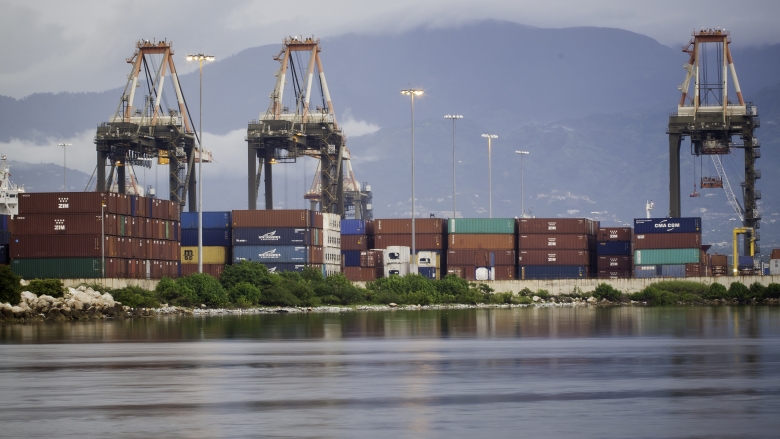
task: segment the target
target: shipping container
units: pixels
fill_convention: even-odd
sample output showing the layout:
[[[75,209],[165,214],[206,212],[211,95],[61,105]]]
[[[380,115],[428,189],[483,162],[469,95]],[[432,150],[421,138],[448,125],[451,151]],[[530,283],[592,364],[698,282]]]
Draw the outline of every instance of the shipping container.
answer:
[[[0,265],[8,265],[10,261],[9,254],[9,245],[0,245]]]
[[[634,265],[634,277],[641,278],[650,278],[661,277],[661,265]]]
[[[596,246],[597,251],[597,255],[632,255],[632,245],[630,241],[607,241],[605,242],[598,242]]]
[[[341,222],[341,235],[366,235],[366,221],[362,219],[342,219]]]
[[[464,267],[457,267],[449,266],[448,264],[446,271],[446,275],[452,275],[461,278],[463,278],[464,272]],[[465,270],[468,270],[468,267],[465,267]]]
[[[233,262],[238,263],[243,260],[267,264],[323,264],[323,254],[322,247],[306,246],[265,246],[237,246],[233,247]]]
[[[115,193],[99,192],[57,192],[53,193],[19,193],[18,214],[23,215],[35,213],[88,213],[101,214],[101,208],[105,204],[102,213],[126,214],[123,203],[119,201],[121,196]]]
[[[602,255],[597,257],[597,263],[596,263],[598,270],[632,270],[633,266],[633,258],[629,255]]]
[[[492,267],[494,274],[494,280],[516,280],[516,266],[512,265],[506,265],[504,266],[498,266]]]
[[[11,267],[14,273],[27,280],[32,279],[64,279],[97,278],[101,278],[101,258],[45,258],[11,259]],[[109,262],[113,264],[114,259],[110,258],[106,258],[106,277],[113,277],[108,269]]]
[[[226,264],[229,259],[230,248],[222,246],[202,246],[203,256],[203,264]],[[198,264],[198,246],[182,246],[180,249],[180,260],[182,264]]]
[[[596,235],[597,241],[605,242],[608,241],[631,241],[633,236],[633,232],[632,228],[628,227],[610,227],[606,228],[602,227],[598,227]]]
[[[631,278],[633,274],[631,269],[626,270],[616,269],[599,269],[597,272],[597,278],[604,279],[608,279]]]
[[[537,234],[519,234],[517,244],[519,249],[524,249],[528,250],[535,249],[550,249],[573,250],[589,250],[593,241],[592,236],[583,234],[560,234],[541,233]]]
[[[207,229],[228,229],[232,227],[231,212],[229,211],[207,211],[202,212],[203,222],[202,228]],[[181,212],[181,229],[198,229],[198,212]]]
[[[780,261],[780,249],[773,249],[771,252],[770,256],[770,260],[775,259],[779,259]]]
[[[340,264],[328,264],[326,263],[321,265],[323,277],[326,277],[342,273],[342,268]]]
[[[384,257],[383,259],[384,251],[382,250],[368,250],[364,251],[360,251],[360,267],[379,267],[383,266],[384,262]]]
[[[515,250],[478,250],[469,249],[465,250],[447,250],[447,264],[455,266],[484,266],[509,265],[513,266],[517,263]]]
[[[597,227],[592,220],[581,218],[551,218],[547,219],[541,218],[521,218],[516,220],[518,232],[520,234],[551,233],[582,234],[591,235],[595,235]]]
[[[323,222],[322,230],[326,230],[335,231],[340,233],[341,225],[341,219],[340,215],[331,213],[321,213]]]
[[[340,231],[336,230],[332,230],[322,229],[322,237],[323,237],[321,245],[324,247],[341,248],[341,238]]]
[[[367,250],[373,247],[367,235],[346,235],[342,234],[340,240],[341,238],[341,250]]]
[[[701,263],[691,263],[685,264],[686,270],[686,277],[699,277],[707,275],[706,270],[706,266]]]
[[[661,268],[661,277],[686,277],[686,264],[665,264],[659,265]]]
[[[382,259],[385,265],[389,264],[400,263],[404,263],[408,264],[411,260],[410,250],[409,247],[403,246],[391,246],[385,249],[384,248]]]
[[[342,258],[343,263],[345,267],[356,266],[361,266],[361,250],[350,250],[346,251],[342,250],[341,252]]]
[[[641,234],[664,233],[701,233],[701,218],[695,217],[688,218],[652,218],[648,219],[638,218],[634,220],[634,231],[635,235]]]
[[[263,264],[268,268],[269,272],[273,273],[284,272],[301,272],[308,267],[314,270],[318,271],[322,271],[322,264],[289,263],[271,262],[264,262]]]
[[[42,235],[27,235],[14,236],[9,248],[11,258],[58,258],[75,257],[79,258],[100,257],[104,248],[106,257],[119,257],[121,252],[130,255],[131,244],[126,242],[120,243],[120,238],[113,236],[105,236],[105,244],[101,247],[101,234],[96,235],[54,235],[50,236]],[[120,249],[120,244],[127,247]]]
[[[202,229],[202,246],[219,246],[230,247],[232,243],[231,229]],[[198,229],[182,229],[181,245],[186,246],[198,246]]]
[[[351,281],[361,281],[365,282],[372,281],[383,276],[383,265],[378,267],[345,267],[343,272],[346,278]]]
[[[323,254],[323,258],[322,263],[326,265],[341,265],[342,261],[342,257],[341,250],[337,248],[329,247],[322,247]],[[360,253],[358,250],[358,254]],[[359,255],[358,258],[359,261]]]
[[[419,274],[428,279],[434,280],[439,279],[438,274],[438,269],[435,267],[418,267],[418,274]]]
[[[751,256],[738,256],[738,266],[741,267],[753,267],[754,265],[754,258]]]
[[[516,230],[515,219],[511,218],[450,218],[447,227],[448,234],[510,234],[514,235]]]
[[[410,263],[397,263],[386,263],[384,266],[384,277],[399,276],[405,276],[409,274],[410,267]]]
[[[274,228],[236,228],[232,229],[233,241],[233,246],[258,245],[281,245],[285,246],[316,245],[322,245],[321,238],[322,231],[318,229],[276,227]]]
[[[402,219],[377,219],[366,222],[367,235],[411,234],[412,230],[412,218],[404,218]],[[442,218],[415,218],[415,234],[444,234],[446,230],[446,220]]]
[[[712,267],[713,266],[719,266],[724,267],[728,266],[728,259],[727,255],[713,254],[714,255],[710,255],[710,259]]]
[[[278,227],[287,228],[322,228],[322,217],[321,213],[303,209],[298,209],[294,210],[232,210],[232,220],[234,228],[274,228]],[[319,227],[316,225],[319,221]]]
[[[208,274],[215,278],[219,279],[224,270],[226,266],[225,264],[203,264],[203,273]],[[198,264],[182,264],[182,276],[187,276],[193,274],[198,273]]]
[[[517,279],[571,279],[584,278],[588,277],[589,271],[587,265],[572,266],[562,265],[558,266],[548,265],[529,266],[522,265],[518,266]]]
[[[435,251],[419,251],[417,254],[417,263],[418,267],[440,268],[441,264],[441,258],[439,252]]]
[[[691,249],[655,249],[635,250],[634,255],[634,263],[637,265],[676,265],[690,263],[696,263],[700,262],[700,255],[701,251],[698,247]]]
[[[100,214],[91,214],[67,213],[63,214],[33,214],[17,215],[12,221],[15,235],[62,235],[71,234],[75,235],[98,234],[103,230],[106,235],[117,235],[118,215],[114,214],[106,214],[104,218],[105,224],[102,223]]]
[[[374,235],[373,240],[373,248],[378,249],[382,249],[393,246],[405,246],[411,249],[412,239],[412,234],[388,234],[386,235]],[[415,244],[416,250],[443,250],[445,242],[443,235],[439,234],[423,233],[415,233]]]
[[[0,217],[0,231],[9,231],[9,225],[10,215],[1,214]]]
[[[480,249],[503,250],[515,250],[515,235],[503,234],[451,234],[447,239],[448,249]]]
[[[769,271],[770,275],[780,275],[780,259],[770,259],[769,266]]]
[[[634,238],[634,250],[649,249],[662,249],[685,248],[699,248],[701,245],[701,233],[649,233],[645,234],[636,234]]]
[[[548,265],[577,266],[590,265],[590,260],[591,256],[590,252],[582,250],[520,250],[518,253],[518,265],[531,265],[535,266]]]

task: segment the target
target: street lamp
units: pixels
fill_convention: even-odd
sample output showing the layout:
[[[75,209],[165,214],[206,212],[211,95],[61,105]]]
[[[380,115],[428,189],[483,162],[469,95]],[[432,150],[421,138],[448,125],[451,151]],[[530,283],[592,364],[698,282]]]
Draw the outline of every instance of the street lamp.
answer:
[[[529,152],[527,151],[514,151],[521,156],[521,217],[523,218],[525,217],[524,204],[524,181],[523,160],[524,156],[529,154]]]
[[[498,136],[494,134],[482,134],[482,137],[486,137],[488,140],[488,148],[489,170],[489,217],[492,218],[492,170],[491,147],[491,143],[492,139],[498,138]]]
[[[456,187],[455,150],[455,123],[456,119],[461,119],[464,117],[461,115],[452,115],[448,114],[443,117],[446,119],[451,119],[453,123],[452,135],[453,157],[453,218],[456,218]]]
[[[202,71],[203,61],[214,61],[215,57],[210,55],[199,54],[195,55],[188,55],[186,60],[191,61],[195,60],[199,61],[200,81],[199,99],[200,103],[199,128],[200,133],[198,151],[199,155],[198,166],[198,248],[198,272],[203,274],[203,256],[202,235],[203,231],[202,222],[202,185],[203,181],[202,172],[203,153],[202,142],[203,133],[202,128],[202,83],[203,85]]]
[[[105,215],[104,211],[106,206],[106,202],[104,198],[101,202],[101,277],[105,279],[105,228],[104,224],[105,220]]]
[[[72,146],[72,144],[68,143],[60,143],[57,145],[63,147],[63,191],[67,193],[66,178],[66,147],[68,146]]]
[[[415,274],[417,273],[415,224],[415,199],[414,160],[414,97],[423,95],[423,90],[419,89],[410,89],[401,90],[402,94],[407,95],[411,97],[411,161],[412,183],[412,248],[411,246],[412,262],[410,265],[410,272]]]

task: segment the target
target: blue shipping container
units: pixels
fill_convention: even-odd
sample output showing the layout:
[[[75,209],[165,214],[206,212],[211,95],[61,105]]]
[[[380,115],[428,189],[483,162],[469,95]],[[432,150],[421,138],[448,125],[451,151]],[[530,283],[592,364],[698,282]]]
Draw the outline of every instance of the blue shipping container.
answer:
[[[738,256],[738,263],[739,267],[752,267],[754,266],[754,262],[753,257],[749,256]]]
[[[11,235],[11,233],[7,231],[0,231],[0,245],[6,245],[10,243]]]
[[[634,220],[634,234],[651,233],[696,233],[701,232],[701,218],[697,217],[691,217],[689,218],[655,218],[645,219],[639,218]]]
[[[137,216],[137,209],[136,204],[137,200],[137,196],[133,195],[130,196],[131,210],[131,216]]]
[[[612,241],[608,242],[597,242],[597,255],[631,255],[632,253],[631,246],[632,248],[631,241]]]
[[[359,219],[342,219],[340,229],[342,235],[365,235],[365,220]]]
[[[230,247],[232,244],[231,233],[231,229],[203,229],[203,246],[217,246]],[[198,246],[198,229],[183,229],[182,231],[181,246]]]
[[[361,250],[351,250],[349,251],[341,251],[342,259],[344,266],[350,266],[354,267],[356,266],[360,267],[360,258]]]
[[[302,272],[308,265],[316,269],[320,269],[319,266],[313,266],[305,264],[281,263],[265,263],[266,266],[270,272],[280,272],[284,271],[293,272]]]
[[[8,231],[9,215],[0,215],[0,231]]]
[[[661,266],[657,265],[637,265],[634,269],[634,277],[639,278],[653,278],[661,276]]]
[[[0,245],[0,264],[7,265],[10,263],[9,254],[9,245]]]
[[[588,274],[588,266],[518,266],[517,275],[517,279],[566,279],[585,278]]]
[[[764,267],[763,270],[763,275],[768,276],[770,275],[770,268],[768,267]]]
[[[682,264],[680,265],[660,265],[661,269],[661,277],[686,277],[686,265]]]
[[[223,229],[232,227],[231,216],[231,211],[214,211],[206,212],[202,212],[203,222],[203,229]],[[181,212],[181,229],[198,229],[198,212]]]
[[[310,262],[310,246],[235,246],[233,249],[233,262],[238,263],[243,260],[254,262],[269,263],[291,263],[304,264]]]
[[[235,228],[232,233],[233,237],[233,245],[237,246],[252,245],[322,245],[318,229],[298,228]]]
[[[423,276],[429,279],[436,279],[436,270],[438,270],[434,267],[418,267],[418,273]]]

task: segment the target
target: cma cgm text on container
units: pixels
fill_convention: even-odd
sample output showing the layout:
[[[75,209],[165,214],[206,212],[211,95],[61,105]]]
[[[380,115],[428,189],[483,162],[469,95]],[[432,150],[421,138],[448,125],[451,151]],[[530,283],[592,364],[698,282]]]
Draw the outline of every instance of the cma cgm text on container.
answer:
[[[691,217],[687,218],[664,218],[634,219],[634,234],[651,233],[694,233],[701,232],[701,218],[697,217]]]

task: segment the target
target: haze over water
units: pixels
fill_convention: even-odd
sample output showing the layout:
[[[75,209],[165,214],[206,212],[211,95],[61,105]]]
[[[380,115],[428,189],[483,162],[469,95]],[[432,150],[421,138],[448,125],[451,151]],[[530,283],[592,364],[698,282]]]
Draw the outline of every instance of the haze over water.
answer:
[[[727,438],[778,437],[780,417],[780,307],[579,307],[365,312],[144,319],[56,324],[0,325],[0,437],[359,437],[704,437]]]

